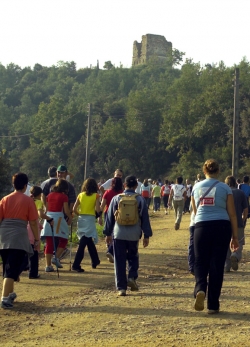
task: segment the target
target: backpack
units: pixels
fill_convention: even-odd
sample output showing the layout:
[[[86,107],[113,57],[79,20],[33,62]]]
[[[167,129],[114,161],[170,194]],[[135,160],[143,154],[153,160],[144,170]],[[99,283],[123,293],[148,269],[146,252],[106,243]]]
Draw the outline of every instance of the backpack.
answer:
[[[178,185],[176,184],[173,189],[174,190],[174,194],[173,198],[174,200],[178,200],[179,201],[183,199],[183,189],[184,189],[186,188],[182,185]]]
[[[119,200],[118,206],[118,210],[116,210],[114,215],[115,217],[116,222],[120,225],[133,225],[137,224],[139,220],[138,203],[136,199],[136,197],[140,194],[134,194],[130,195],[126,194],[123,193],[118,195],[122,198]]]

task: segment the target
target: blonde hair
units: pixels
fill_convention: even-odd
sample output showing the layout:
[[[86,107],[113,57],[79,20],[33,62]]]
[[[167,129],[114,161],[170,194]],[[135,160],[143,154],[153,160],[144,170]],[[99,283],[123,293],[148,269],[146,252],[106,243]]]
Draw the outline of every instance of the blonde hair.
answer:
[[[217,161],[213,159],[210,159],[206,160],[206,161],[203,166],[203,170],[205,174],[211,175],[216,174],[219,172],[219,165]]]

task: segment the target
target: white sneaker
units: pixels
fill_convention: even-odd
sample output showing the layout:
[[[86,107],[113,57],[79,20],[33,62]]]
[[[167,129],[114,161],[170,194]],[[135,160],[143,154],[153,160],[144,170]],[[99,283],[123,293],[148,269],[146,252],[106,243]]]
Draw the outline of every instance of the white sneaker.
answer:
[[[52,265],[48,266],[45,267],[45,272],[53,272],[54,270],[54,269]]]

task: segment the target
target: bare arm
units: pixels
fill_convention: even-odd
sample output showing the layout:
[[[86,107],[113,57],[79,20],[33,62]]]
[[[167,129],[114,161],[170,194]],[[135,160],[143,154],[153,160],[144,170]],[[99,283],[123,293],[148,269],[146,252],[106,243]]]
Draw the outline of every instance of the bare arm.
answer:
[[[67,216],[68,217],[67,224],[70,225],[72,221],[72,217],[69,209],[68,202],[64,202],[63,206],[64,212]]]
[[[77,199],[73,207],[73,211],[75,215],[79,215],[78,208],[80,204],[80,202],[78,198]]]
[[[47,210],[46,197],[43,193],[41,196],[42,200],[44,206],[46,206],[46,212]]]
[[[39,241],[39,233],[38,229],[37,220],[31,220],[33,221],[29,221],[30,226],[35,239],[35,241]]]
[[[102,211],[101,206],[100,208],[99,196],[96,198],[95,211],[99,213],[100,212]]]
[[[106,199],[102,199],[100,207],[102,211],[105,209],[106,204],[107,200]]]
[[[242,215],[243,222],[245,222],[248,216],[248,207],[244,209],[243,212],[243,217]]]
[[[101,195],[103,195],[105,191],[103,187],[101,185],[99,189],[99,190],[101,193]]]

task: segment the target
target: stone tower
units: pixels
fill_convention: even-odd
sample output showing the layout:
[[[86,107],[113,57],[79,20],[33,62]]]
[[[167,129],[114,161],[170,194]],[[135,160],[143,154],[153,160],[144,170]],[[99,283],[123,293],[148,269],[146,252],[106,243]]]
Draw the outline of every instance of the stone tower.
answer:
[[[151,34],[147,34],[142,36],[142,40],[141,43],[134,41],[133,46],[133,51],[132,66],[147,63],[150,58],[155,57],[159,59],[161,61],[163,61],[167,59],[167,53],[171,52],[172,50],[172,43],[167,41],[164,36]]]

